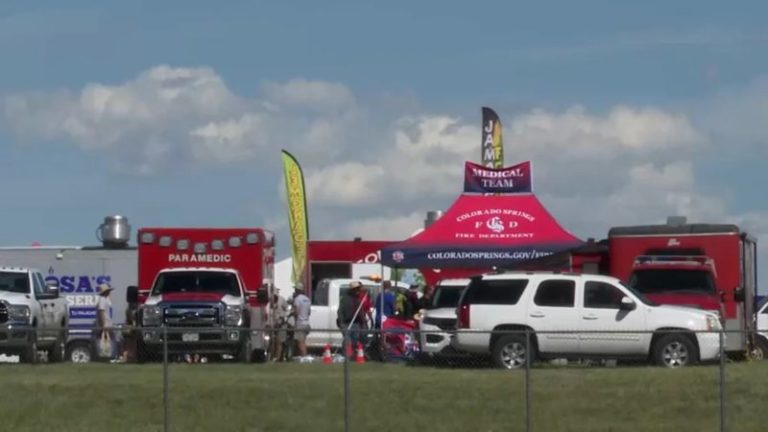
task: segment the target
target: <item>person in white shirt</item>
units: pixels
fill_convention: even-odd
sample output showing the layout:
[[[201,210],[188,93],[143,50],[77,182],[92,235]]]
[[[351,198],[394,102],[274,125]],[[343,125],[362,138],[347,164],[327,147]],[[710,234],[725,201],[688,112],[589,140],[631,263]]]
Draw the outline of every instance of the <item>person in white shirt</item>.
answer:
[[[301,357],[306,357],[307,353],[306,340],[307,336],[310,331],[310,324],[309,320],[311,311],[311,301],[306,295],[303,287],[301,284],[297,284],[294,291],[293,306],[293,313],[295,317],[295,322],[294,337],[296,340]]]
[[[105,334],[109,338],[110,348],[109,359],[114,361],[116,356],[116,347],[115,334],[111,317],[111,308],[112,304],[109,296],[113,288],[105,283],[101,283],[97,288],[98,299],[96,313],[97,345],[99,347]],[[101,355],[101,350],[98,351]]]

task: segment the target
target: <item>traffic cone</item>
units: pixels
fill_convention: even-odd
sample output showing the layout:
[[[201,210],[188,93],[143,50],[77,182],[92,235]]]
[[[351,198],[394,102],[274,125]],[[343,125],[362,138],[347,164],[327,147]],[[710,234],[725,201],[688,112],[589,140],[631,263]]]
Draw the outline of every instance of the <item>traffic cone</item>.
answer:
[[[365,356],[362,343],[358,342],[357,348],[356,359],[356,363],[360,364],[364,364],[365,362]]]
[[[330,344],[326,344],[324,349],[323,356],[323,363],[326,364],[331,364],[332,362],[331,354],[330,349]]]

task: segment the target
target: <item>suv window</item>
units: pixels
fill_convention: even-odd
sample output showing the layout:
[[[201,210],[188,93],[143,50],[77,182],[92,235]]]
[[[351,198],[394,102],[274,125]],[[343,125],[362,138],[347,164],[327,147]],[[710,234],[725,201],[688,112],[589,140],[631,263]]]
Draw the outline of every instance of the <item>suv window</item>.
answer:
[[[517,304],[529,281],[525,279],[499,280],[491,280],[473,279],[467,289],[463,303],[468,304],[503,305],[512,305]]]
[[[584,308],[620,309],[622,299],[625,295],[621,290],[610,284],[603,282],[589,281],[585,283],[584,298]]]
[[[556,307],[574,307],[575,302],[575,282],[572,280],[546,280],[541,283],[534,298],[534,303],[539,306]]]

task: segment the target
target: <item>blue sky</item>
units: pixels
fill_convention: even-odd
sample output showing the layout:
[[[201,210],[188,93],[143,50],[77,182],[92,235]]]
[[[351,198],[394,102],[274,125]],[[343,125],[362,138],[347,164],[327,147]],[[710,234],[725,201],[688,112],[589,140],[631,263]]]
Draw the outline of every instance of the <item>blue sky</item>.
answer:
[[[284,257],[287,243],[280,183],[279,149],[288,147],[304,165],[310,190],[311,229],[314,238],[405,237],[419,226],[426,210],[447,207],[460,189],[463,161],[479,157],[480,106],[493,106],[503,118],[506,155],[512,161],[533,159],[537,194],[564,225],[578,235],[602,237],[612,225],[659,222],[672,213],[686,213],[691,220],[738,223],[759,235],[768,235],[768,196],[763,188],[768,142],[768,31],[765,26],[766,2],[641,2],[389,2],[382,4],[355,2],[204,2],[4,1],[0,7],[0,176],[4,227],[0,244],[59,243],[94,243],[93,231],[106,213],[126,214],[135,228],[147,225],[260,225],[276,229]],[[763,241],[762,274],[768,274],[768,241]]]

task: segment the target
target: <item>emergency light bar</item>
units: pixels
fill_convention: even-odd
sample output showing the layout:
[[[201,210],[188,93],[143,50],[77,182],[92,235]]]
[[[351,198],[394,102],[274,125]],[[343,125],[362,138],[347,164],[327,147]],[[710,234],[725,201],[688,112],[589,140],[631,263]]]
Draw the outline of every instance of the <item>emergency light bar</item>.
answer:
[[[245,235],[245,241],[239,236],[232,236],[225,240],[219,239],[211,241],[211,250],[223,250],[226,242],[227,246],[234,248],[239,247],[244,243],[249,244],[259,244],[261,239],[260,233],[252,232]],[[140,243],[147,244],[152,244],[155,240],[155,233],[149,232],[143,232],[139,239]],[[162,247],[171,247],[175,240],[170,236],[166,235],[160,237],[157,244]],[[191,242],[187,239],[176,239],[176,249],[181,250],[188,250]],[[196,243],[192,246],[196,253],[204,253],[208,246],[204,241],[203,243]],[[263,240],[272,240],[272,237]]]
[[[713,259],[706,256],[676,255],[640,255],[635,258],[634,265],[643,264],[668,264],[672,265],[681,263],[693,263],[707,265],[711,268],[713,274],[717,275],[715,264]]]
[[[688,262],[693,262],[701,264],[712,264],[713,260],[711,258],[704,256],[668,255],[640,255],[635,258],[635,263],[640,264],[644,263],[679,262],[683,261]]]

